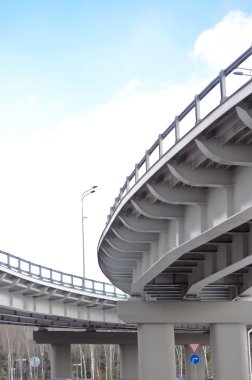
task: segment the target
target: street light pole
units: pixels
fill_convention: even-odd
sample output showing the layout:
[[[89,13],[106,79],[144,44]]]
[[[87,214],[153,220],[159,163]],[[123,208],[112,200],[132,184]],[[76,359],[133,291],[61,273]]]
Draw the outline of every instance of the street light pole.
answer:
[[[23,376],[22,377],[23,373],[23,363],[27,360],[23,358],[19,358],[15,360],[17,361],[15,362],[18,362],[20,367],[20,380],[22,380]]]
[[[79,374],[78,367],[81,366],[81,363],[77,363],[72,365],[75,366],[77,371],[77,375],[76,378],[79,379]]]
[[[89,189],[83,192],[82,195],[81,199],[82,205],[82,250],[83,258],[82,256],[83,262],[83,278],[85,278],[85,252],[84,231],[84,221],[85,217],[83,211],[83,200],[89,195],[95,192],[95,190],[97,187],[98,186],[94,186]]]

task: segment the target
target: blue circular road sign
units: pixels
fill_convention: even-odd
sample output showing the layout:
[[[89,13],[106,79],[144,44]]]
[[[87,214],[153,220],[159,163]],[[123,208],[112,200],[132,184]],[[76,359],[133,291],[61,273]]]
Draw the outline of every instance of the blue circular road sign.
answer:
[[[199,364],[200,360],[200,358],[198,354],[193,354],[190,356],[190,360],[191,364],[195,365]]]

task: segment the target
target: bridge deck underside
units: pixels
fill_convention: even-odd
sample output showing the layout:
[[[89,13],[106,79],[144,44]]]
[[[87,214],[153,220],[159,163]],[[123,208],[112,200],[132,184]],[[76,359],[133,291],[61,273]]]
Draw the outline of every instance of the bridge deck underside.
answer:
[[[100,266],[109,279],[120,289],[133,295],[142,295],[148,300],[171,300],[198,299],[203,301],[220,300],[229,300],[252,295],[252,114],[252,94],[227,107],[211,114],[199,123],[159,160],[155,167],[144,175],[125,197],[119,205],[100,239],[98,254]]]

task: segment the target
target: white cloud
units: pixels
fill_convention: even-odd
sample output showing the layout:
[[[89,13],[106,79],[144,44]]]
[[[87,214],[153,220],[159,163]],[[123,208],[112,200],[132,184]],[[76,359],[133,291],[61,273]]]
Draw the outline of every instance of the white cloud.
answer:
[[[252,14],[246,14],[238,10],[234,10],[229,13],[219,22],[211,28],[204,31],[196,40],[191,56],[198,63],[209,66],[215,70],[223,69],[227,66],[252,45]]]
[[[82,117],[64,120],[58,128],[43,131],[20,140],[0,140],[0,159],[2,163],[1,170],[0,224],[1,238],[1,248],[29,260],[62,270],[78,274],[82,274],[81,205],[81,193],[93,185],[98,185],[97,191],[85,199],[84,213],[87,218],[85,222],[85,240],[87,264],[87,275],[92,278],[103,278],[98,272],[96,252],[97,244],[111,206],[126,178],[134,168],[135,163],[140,161],[145,152],[165,129],[203,87],[204,77],[198,71],[196,75],[190,75],[186,83],[170,86],[157,91],[139,90],[143,87],[138,80],[132,80],[123,87],[114,98]],[[193,52],[196,68],[198,61],[212,68],[227,65],[249,45],[248,40],[252,35],[251,31],[252,17],[239,12],[233,12],[228,15],[213,28],[202,33],[196,41]],[[31,95],[21,104],[24,109],[31,109],[39,100],[36,95]],[[234,33],[241,38],[233,38]]]
[[[177,113],[188,103],[195,91],[189,84],[186,88],[178,86],[155,92],[134,92],[130,95],[122,97],[118,96],[98,108],[93,112],[80,118],[67,119],[55,130],[46,130],[21,140],[0,142],[0,159],[7,164],[1,168],[1,189],[0,208],[3,216],[0,220],[1,240],[1,248],[19,256],[59,269],[81,274],[82,247],[81,242],[81,193],[93,185],[99,185],[96,193],[85,199],[84,212],[87,217],[85,224],[86,236],[85,240],[88,260],[87,273],[88,277],[96,277],[97,267],[96,251],[98,240],[106,222],[106,217],[113,202],[126,178],[134,168],[135,163],[139,161],[161,132],[170,124]]]

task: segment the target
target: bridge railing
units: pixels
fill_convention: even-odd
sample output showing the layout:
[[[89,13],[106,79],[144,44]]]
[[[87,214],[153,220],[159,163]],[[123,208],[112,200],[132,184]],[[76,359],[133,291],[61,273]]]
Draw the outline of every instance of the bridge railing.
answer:
[[[8,269],[12,271],[44,282],[62,286],[68,288],[91,293],[104,296],[113,297],[116,299],[123,299],[128,298],[126,294],[122,292],[113,285],[112,284],[81,277],[66,273],[36,264],[0,250],[0,268],[3,267]]]
[[[186,132],[195,126],[219,104],[227,99],[227,85],[228,83],[232,93],[243,85],[245,81],[241,81],[234,91],[234,86],[227,82],[227,77],[231,74],[252,55],[252,47],[250,47],[239,57],[225,69],[220,71],[219,75],[204,88],[202,92],[195,96],[194,100],[179,114],[163,133],[158,136],[158,138],[150,148],[146,152],[143,158],[136,164],[134,169],[127,178],[119,193],[118,197],[116,198],[107,218],[107,224],[109,223],[117,207],[125,196],[144,174],[159,160],[181,139]],[[185,122],[191,125],[190,129],[187,127],[183,129]],[[206,106],[206,97],[208,97],[208,105]]]

